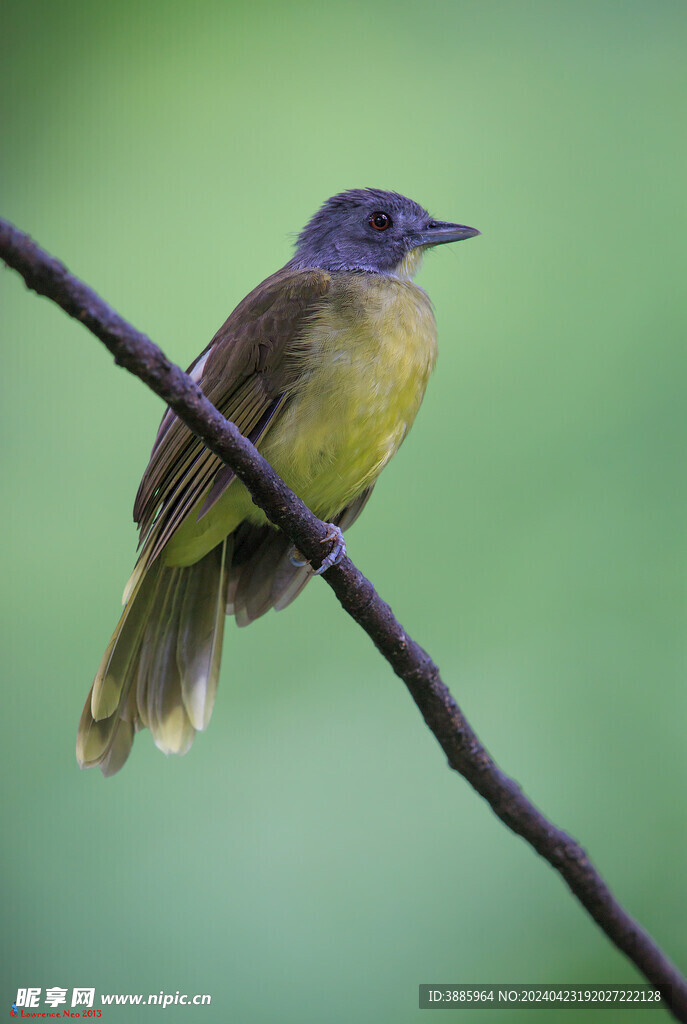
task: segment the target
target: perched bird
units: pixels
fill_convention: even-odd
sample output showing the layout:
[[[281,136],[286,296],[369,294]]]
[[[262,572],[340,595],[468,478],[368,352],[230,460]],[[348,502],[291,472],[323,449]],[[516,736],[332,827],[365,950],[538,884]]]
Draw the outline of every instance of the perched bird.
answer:
[[[415,418],[436,358],[436,328],[430,300],[412,280],[426,248],[479,235],[474,228],[434,220],[420,205],[396,193],[372,189],[349,190],[329,199],[301,231],[293,258],[242,300],[188,371],[212,403],[252,441],[290,487],[319,518],[331,523],[332,550],[319,572],[336,562],[345,550],[342,532],[355,521],[366,503],[382,469],[399,448]],[[166,753],[186,753],[197,731],[208,726],[218,682],[225,613],[243,627],[269,610],[288,606],[313,575],[312,567],[300,561],[286,537],[269,524],[241,481],[168,409],[162,420],[133,508],[142,550],[123,597],[124,608],[85,703],[78,730],[77,759],[82,768],[99,765],[104,775],[112,775],[124,765],[137,730],[148,726],[158,747]]]

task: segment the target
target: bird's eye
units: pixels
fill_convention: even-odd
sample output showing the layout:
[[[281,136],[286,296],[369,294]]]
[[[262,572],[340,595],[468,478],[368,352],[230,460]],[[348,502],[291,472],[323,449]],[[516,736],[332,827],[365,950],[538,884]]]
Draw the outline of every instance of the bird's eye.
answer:
[[[378,231],[384,231],[392,225],[392,219],[386,212],[378,211],[373,213],[369,219],[369,225]]]

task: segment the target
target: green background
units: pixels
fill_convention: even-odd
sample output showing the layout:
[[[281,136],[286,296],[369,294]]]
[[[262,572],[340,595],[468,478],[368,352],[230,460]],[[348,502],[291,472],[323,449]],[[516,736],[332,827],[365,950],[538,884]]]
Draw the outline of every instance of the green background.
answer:
[[[687,7],[683,0],[523,2],[181,3],[12,2],[0,29],[2,212],[58,256],[183,366],[189,364],[243,294],[288,259],[293,235],[329,194],[367,184],[408,193],[438,217],[476,225],[483,237],[430,254],[419,278],[436,305],[441,355],[416,426],[349,538],[349,551],[414,637],[429,650],[488,749],[546,813],[583,843],[619,898],[684,970],[687,966],[687,805],[685,337]],[[136,545],[130,507],[163,408],[159,400],[119,369],[96,340],[8,271],[2,275],[2,540],[0,584],[3,701],[2,996],[8,1010],[19,986],[94,986],[100,992],[210,993],[210,1009],[166,1009],[166,1019],[253,1022],[415,1022],[419,982],[614,982],[642,980],[578,906],[554,872],[507,830],[446,762],[403,687],[320,580],[286,611],[226,635],[220,691],[211,727],[184,759],[165,759],[143,732],[124,771],[112,780],[77,770],[72,749],[81,705],[115,621]],[[104,1009],[103,1019],[153,1020],[159,1010]],[[653,1010],[602,1019],[666,1019]],[[443,1021],[472,1019],[475,1013],[445,1013]],[[536,1021],[571,1019],[545,1010]]]

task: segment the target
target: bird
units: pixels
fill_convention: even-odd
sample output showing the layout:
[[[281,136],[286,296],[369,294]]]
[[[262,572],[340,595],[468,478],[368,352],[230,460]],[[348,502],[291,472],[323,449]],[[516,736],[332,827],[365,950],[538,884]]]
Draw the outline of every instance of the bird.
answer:
[[[421,205],[398,193],[372,188],[346,190],[328,199],[298,234],[293,258],[250,292],[237,306],[187,371],[209,400],[250,439],[285,482],[328,527],[331,550],[316,572],[255,504],[243,483],[168,408],[163,417],[133,507],[140,534],[138,559],[123,595],[123,610],[86,699],[77,734],[77,762],[83,768],[98,766],[107,778],[122,769],[138,729],[148,727],[158,748],[168,754],[186,754],[197,732],[208,727],[218,684],[225,618],[229,614],[243,627],[271,609],[284,609],[312,578],[340,560],[345,552],[344,534],[365,507],[380,473],[399,448],[417,415],[437,354],[436,322],[428,295],[413,280],[427,249],[479,235],[475,228],[434,219]]]

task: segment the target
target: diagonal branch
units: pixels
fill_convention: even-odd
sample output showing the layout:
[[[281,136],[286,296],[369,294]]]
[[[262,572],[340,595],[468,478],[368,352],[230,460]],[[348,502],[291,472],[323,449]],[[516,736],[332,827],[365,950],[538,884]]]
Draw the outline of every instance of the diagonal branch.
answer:
[[[564,832],[554,826],[524,795],[516,782],[500,770],[472,730],[428,654],[404,630],[389,607],[348,557],[323,575],[346,611],[359,623],[407,687],[453,769],[461,773],[510,829],[521,836],[560,873],[567,885],[612,942],[662,994],[677,1020],[687,1022],[687,981],[646,932],[620,906],[580,845]],[[23,276],[28,287],[52,300],[95,334],[114,356],[115,362],[133,373],[161,397],[204,443],[233,469],[268,517],[316,567],[321,562],[327,529],[289,489],[249,441],[213,407],[194,382],[153,343],[124,320],[93,291],[24,234],[0,218],[0,257]]]

